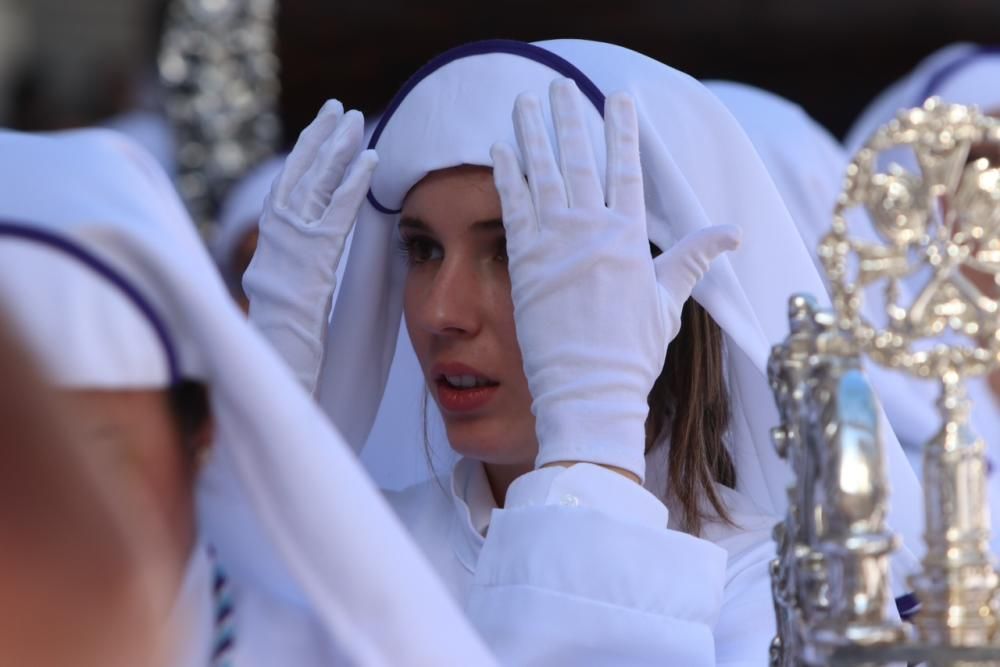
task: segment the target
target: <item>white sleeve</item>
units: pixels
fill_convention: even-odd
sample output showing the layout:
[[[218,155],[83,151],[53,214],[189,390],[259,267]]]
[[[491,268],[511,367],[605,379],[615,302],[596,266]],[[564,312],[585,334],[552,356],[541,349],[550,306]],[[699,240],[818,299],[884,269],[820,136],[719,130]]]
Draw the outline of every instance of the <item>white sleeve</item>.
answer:
[[[666,528],[667,510],[649,491],[609,470],[586,463],[566,468],[546,468],[527,474],[510,486],[505,509],[494,511],[468,602],[468,615],[504,665],[683,665],[687,667],[708,667],[716,665],[713,631],[723,603],[727,552],[711,543]]]
[[[772,540],[762,539],[755,546],[738,554],[730,554],[724,600],[720,617],[714,629],[718,667],[761,667],[768,664],[770,644],[776,632],[776,622],[771,589],[769,565],[775,554],[775,546]]]

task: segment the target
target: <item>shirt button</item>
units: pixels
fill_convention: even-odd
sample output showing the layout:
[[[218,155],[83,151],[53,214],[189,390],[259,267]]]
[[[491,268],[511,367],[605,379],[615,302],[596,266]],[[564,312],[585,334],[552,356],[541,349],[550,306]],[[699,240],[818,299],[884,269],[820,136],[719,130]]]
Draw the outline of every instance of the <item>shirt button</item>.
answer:
[[[560,504],[564,506],[573,507],[577,507],[580,503],[578,498],[574,495],[568,494],[564,494],[560,500]]]

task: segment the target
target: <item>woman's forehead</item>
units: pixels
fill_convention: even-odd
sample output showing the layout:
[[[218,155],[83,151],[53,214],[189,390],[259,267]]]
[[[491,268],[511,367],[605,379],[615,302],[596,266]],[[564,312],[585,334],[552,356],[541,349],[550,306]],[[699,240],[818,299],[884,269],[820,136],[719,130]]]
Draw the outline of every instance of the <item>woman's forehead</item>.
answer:
[[[468,218],[469,223],[482,219],[499,217],[501,211],[499,195],[494,183],[491,169],[479,166],[463,165],[429,173],[408,192],[403,205],[401,219],[417,218],[427,223]]]

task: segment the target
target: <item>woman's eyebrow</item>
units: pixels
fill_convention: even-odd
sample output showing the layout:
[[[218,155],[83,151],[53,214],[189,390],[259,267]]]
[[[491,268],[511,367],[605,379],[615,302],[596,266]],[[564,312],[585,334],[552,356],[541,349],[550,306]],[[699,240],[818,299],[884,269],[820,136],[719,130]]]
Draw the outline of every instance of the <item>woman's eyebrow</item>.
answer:
[[[470,228],[477,231],[503,231],[503,224],[502,219],[497,218],[482,220],[471,223]],[[430,226],[421,219],[407,216],[408,217],[401,217],[398,224],[398,228],[406,228],[415,229],[423,231],[431,231]]]
[[[398,224],[399,229],[406,227],[426,231],[430,231],[429,226],[420,219],[413,217],[401,217]]]
[[[488,219],[475,222],[470,226],[477,231],[494,231],[498,230],[503,231],[504,229],[502,219],[498,218],[493,219]]]

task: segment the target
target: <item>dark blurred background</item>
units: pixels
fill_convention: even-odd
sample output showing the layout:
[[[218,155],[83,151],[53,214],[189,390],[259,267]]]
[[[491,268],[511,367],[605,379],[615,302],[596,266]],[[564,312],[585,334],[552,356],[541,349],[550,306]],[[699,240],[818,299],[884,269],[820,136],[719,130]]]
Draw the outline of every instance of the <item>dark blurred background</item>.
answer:
[[[696,2],[620,0],[593,5],[565,0],[504,0],[492,3],[451,0],[418,3],[401,0],[280,0],[278,32],[282,90],[281,111],[288,138],[309,121],[324,99],[334,96],[367,112],[376,112],[412,71],[437,52],[469,40],[500,37],[528,40],[562,37],[579,37],[615,42],[635,49],[701,78],[724,78],[755,84],[795,100],[839,137],[871,97],[933,50],[955,41],[1000,42],[1000,2],[993,0],[702,0]],[[152,77],[164,0],[0,0],[0,123],[30,130],[88,124],[135,104],[144,77]]]

